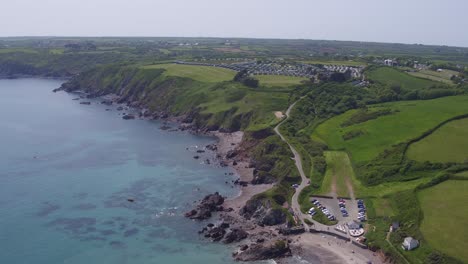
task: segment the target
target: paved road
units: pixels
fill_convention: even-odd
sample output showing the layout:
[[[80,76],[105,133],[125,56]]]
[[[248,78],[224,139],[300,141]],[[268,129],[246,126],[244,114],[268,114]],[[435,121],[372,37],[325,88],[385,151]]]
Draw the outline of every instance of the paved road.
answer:
[[[303,170],[301,157],[294,147],[288,143],[286,139],[281,133],[279,129],[282,124],[290,117],[290,112],[294,107],[303,97],[300,98],[300,99],[289,106],[285,114],[286,118],[275,127],[274,130],[283,141],[288,144],[294,156],[295,164],[300,174],[301,178],[301,182],[299,186],[296,190],[292,198],[292,202],[291,207],[294,213],[299,219],[302,223],[306,230],[309,231],[309,227],[304,221],[304,215],[302,214],[298,200],[298,197],[301,192],[308,184],[309,179],[306,176]]]
[[[290,117],[290,112],[294,107],[304,96],[289,106],[285,114],[286,118],[277,125],[274,129],[275,133],[289,146],[294,156],[295,164],[300,174],[301,178],[301,182],[299,186],[296,190],[292,198],[291,207],[294,213],[301,222],[307,232],[311,231],[309,227],[304,221],[304,219],[307,218],[314,223],[314,229],[318,231],[326,231],[330,234],[335,234],[340,236],[344,235],[332,227],[328,226],[313,220],[310,216],[302,213],[300,207],[298,200],[299,195],[304,188],[308,186],[309,180],[306,176],[303,170],[301,156],[296,150],[287,140],[281,133],[279,129],[282,124]],[[344,244],[346,245],[354,251],[361,252],[363,256],[367,256],[365,259],[369,260],[375,258],[370,255],[370,251],[362,249],[348,242]],[[354,202],[355,201],[354,192],[351,185],[349,181],[347,185],[350,196]],[[313,241],[317,240],[317,235],[308,234],[303,237],[309,236],[309,235],[314,237]],[[375,263],[382,263],[378,257],[375,261]],[[360,263],[356,260],[349,262],[356,263]],[[352,239],[347,233],[344,237],[349,237]],[[337,199],[333,199],[335,203]]]
[[[300,220],[306,231],[310,231],[309,225],[307,225],[303,220],[307,218],[310,221],[314,223],[314,229],[319,230],[327,230],[333,233],[342,234],[336,231],[331,227],[318,222],[314,220],[308,215],[301,212],[300,205],[298,199],[299,195],[303,189],[309,185],[309,180],[305,174],[303,170],[302,161],[300,154],[296,150],[287,140],[281,133],[279,129],[282,124],[290,117],[290,112],[294,107],[303,97],[301,98],[289,106],[285,114],[286,118],[275,127],[274,130],[278,135],[290,148],[294,156],[295,164],[300,174],[301,178],[301,182],[299,186],[296,190],[292,198],[291,207],[294,213],[298,218]]]

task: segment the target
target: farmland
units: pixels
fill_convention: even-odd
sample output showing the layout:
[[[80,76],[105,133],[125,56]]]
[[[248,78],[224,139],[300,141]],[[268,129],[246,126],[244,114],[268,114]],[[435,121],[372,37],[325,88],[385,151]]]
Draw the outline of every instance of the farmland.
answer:
[[[466,236],[466,230],[462,235],[458,234],[447,244],[447,239],[453,237],[457,229],[465,229],[462,222],[467,219],[466,210],[462,197],[466,192],[468,180],[453,189],[453,179],[436,184],[443,171],[436,168],[407,172],[406,181],[379,182],[379,184],[368,186],[361,178],[366,171],[385,162],[380,155],[400,143],[406,143],[428,133],[426,137],[410,145],[406,158],[410,160],[438,162],[464,162],[466,155],[466,138],[468,121],[464,119],[443,123],[452,118],[468,114],[465,106],[468,102],[468,96],[452,96],[432,100],[404,101],[370,105],[365,109],[351,110],[326,120],[311,130],[310,140],[327,144],[328,148],[324,153],[327,164],[327,169],[319,190],[320,194],[329,194],[335,188],[336,192],[343,194],[345,181],[336,181],[344,171],[349,175],[356,197],[364,198],[369,205],[369,225],[375,227],[366,234],[370,242],[384,249],[390,245],[385,240],[388,224],[394,219],[403,222],[402,230],[390,236],[391,249],[386,249],[398,259],[402,256],[411,263],[425,263],[432,251],[442,252],[447,259],[445,263],[458,263],[452,257],[466,261],[466,256],[460,249],[467,246],[459,241]],[[411,252],[402,252],[398,247],[404,237],[409,235],[416,237],[422,243],[419,249]],[[329,153],[341,153],[340,166],[336,165],[336,156]],[[420,212],[424,212],[424,219],[421,226],[416,225],[422,218]],[[461,177],[468,175],[465,170],[456,176]],[[422,186],[431,186],[435,186],[419,191]],[[348,151],[351,161],[344,159]],[[440,197],[445,193],[451,193],[447,198]],[[449,224],[450,219],[456,219],[454,224]],[[397,162],[390,166],[403,166]],[[418,197],[421,202],[421,208],[417,202]],[[355,165],[356,171],[352,172]],[[434,130],[432,134],[427,132]]]
[[[260,84],[268,87],[279,86],[289,86],[301,84],[301,82],[308,80],[306,79],[308,78],[296,77],[292,76],[272,75],[258,75],[254,77],[259,80]]]
[[[410,72],[409,74],[414,76],[431,80],[441,82],[452,85],[453,83],[450,78],[455,75],[455,77],[459,73],[451,70],[444,70],[441,72],[439,72],[431,70],[420,70],[422,71],[414,72]]]
[[[423,190],[418,193],[418,197],[424,214],[424,218],[421,224],[421,230],[430,245],[439,250],[447,254],[457,258],[464,262],[468,262],[468,240],[465,238],[468,237],[468,230],[466,227],[466,221],[468,218],[468,207],[466,203],[466,195],[468,192],[468,181],[464,180],[449,180],[430,188]]]
[[[440,85],[441,83],[430,80],[425,79],[412,76],[402,71],[393,68],[387,67],[380,67],[375,69],[371,69],[368,73],[368,78],[374,81],[387,85],[400,85],[402,89],[407,90],[412,90],[428,88],[435,85]]]
[[[390,115],[381,116],[375,119],[345,127],[340,126],[350,118],[357,110],[352,110],[330,119],[317,127],[317,129],[313,132],[313,136],[320,138],[326,142],[333,149],[345,149],[350,152],[354,162],[359,162],[368,161],[374,158],[380,153],[392,145],[405,142],[418,136],[448,119],[456,116],[468,113],[466,106],[468,102],[468,96],[459,96],[455,97],[445,97],[437,99],[422,101],[405,101],[392,103],[388,103],[370,106],[370,110],[383,109],[390,109],[393,111]],[[354,130],[361,130],[363,133],[359,136],[347,140],[342,139],[344,134]]]
[[[449,122],[438,129],[432,134],[413,144],[409,148],[407,154],[410,159],[425,162],[423,161],[438,162],[456,162],[460,163],[468,160],[468,119],[462,119]]]
[[[456,252],[444,251],[436,236],[425,230],[422,236],[419,227],[423,209],[426,214],[427,206],[420,207],[417,196],[421,187],[436,186],[421,191],[421,199],[430,198],[429,194],[447,182],[438,185],[440,179],[456,177],[468,177],[464,164],[453,164],[449,162],[464,162],[468,157],[466,139],[468,120],[452,121],[440,126],[449,119],[468,113],[468,84],[456,84],[449,79],[455,72],[447,70],[440,72],[426,70],[415,73],[405,72],[414,70],[408,66],[416,59],[432,69],[431,62],[447,63],[445,67],[460,70],[460,76],[468,72],[452,63],[456,61],[468,61],[468,56],[459,56],[460,50],[447,47],[436,52],[434,48],[420,45],[390,45],[386,44],[297,40],[234,39],[227,43],[225,39],[150,38],[117,40],[112,38],[72,39],[31,40],[4,41],[0,43],[9,44],[0,50],[0,72],[7,76],[24,75],[65,77],[71,78],[67,83],[70,90],[80,89],[93,95],[118,94],[123,102],[140,105],[157,118],[165,116],[182,118],[199,130],[244,131],[246,147],[256,171],[255,184],[273,183],[274,187],[252,198],[286,214],[290,223],[294,222],[290,212],[294,190],[291,185],[301,183],[289,147],[271,130],[281,119],[274,116],[275,111],[284,112],[293,102],[297,102],[289,117],[280,128],[281,132],[301,155],[303,168],[310,183],[299,195],[300,208],[304,213],[311,207],[310,196],[323,195],[352,196],[348,187],[353,186],[354,196],[365,200],[369,212],[366,224],[369,246],[389,254],[386,233],[391,221],[401,221],[403,232],[390,235],[392,247],[399,247],[403,236],[412,235],[423,243],[418,250],[401,253],[413,263],[427,263],[428,253],[437,249],[455,257]],[[240,68],[232,67],[232,63],[244,64],[247,69],[255,68],[258,72],[248,72],[260,82],[258,88],[232,79]],[[331,78],[334,71],[320,65],[364,66],[356,76],[343,73],[345,79]],[[383,66],[383,60],[395,57],[401,66],[390,67]],[[447,225],[447,220],[434,217],[424,225]],[[314,219],[331,224],[324,215],[319,213]],[[453,211],[451,200],[439,200]],[[77,48],[66,48],[70,42],[76,42]],[[217,67],[196,64],[224,64]],[[97,49],[86,49],[92,43]],[[314,78],[317,82],[311,83],[307,78]],[[188,64],[173,64],[180,60]],[[313,75],[299,75],[305,71]],[[429,132],[433,134],[419,138]],[[303,78],[289,75],[308,76]]]
[[[214,67],[198,66],[187,65],[173,64],[158,64],[154,65],[143,66],[143,68],[148,69],[166,69],[164,75],[169,76],[174,76],[188,78],[202,82],[208,82],[213,83],[231,80],[235,75],[235,71],[227,69]]]

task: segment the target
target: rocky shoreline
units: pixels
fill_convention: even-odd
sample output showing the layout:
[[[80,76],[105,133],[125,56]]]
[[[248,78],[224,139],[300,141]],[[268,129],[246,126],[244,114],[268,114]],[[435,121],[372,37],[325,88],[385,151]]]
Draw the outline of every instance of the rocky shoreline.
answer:
[[[236,244],[237,248],[232,255],[235,260],[242,261],[250,261],[274,259],[281,263],[291,263],[291,256],[299,257],[303,260],[308,260],[315,264],[319,258],[319,263],[328,263],[330,257],[339,261],[335,263],[362,263],[353,261],[349,254],[344,254],[340,248],[334,249],[323,249],[316,251],[321,253],[304,252],[303,245],[308,244],[312,248],[320,248],[316,245],[310,245],[311,241],[320,241],[320,235],[316,234],[304,233],[304,229],[293,230],[287,223],[286,215],[280,210],[272,209],[270,205],[251,198],[272,188],[274,184],[255,181],[255,163],[249,155],[249,146],[245,141],[243,132],[214,131],[207,128],[199,128],[193,123],[193,119],[190,115],[180,116],[173,116],[167,111],[152,112],[138,102],[128,102],[116,94],[98,95],[89,94],[78,91],[68,91],[78,95],[73,99],[84,105],[95,104],[110,105],[118,105],[116,109],[121,117],[126,120],[136,119],[157,120],[165,121],[160,129],[170,131],[186,131],[193,134],[213,136],[218,139],[217,143],[208,145],[195,151],[194,159],[200,159],[205,151],[213,151],[216,155],[216,159],[212,161],[208,159],[204,160],[205,164],[215,163],[220,166],[233,168],[240,178],[230,181],[240,187],[240,193],[237,197],[229,198],[223,197],[217,192],[204,197],[196,207],[185,213],[185,217],[194,221],[207,221],[207,225],[199,231],[199,235],[214,242],[220,242],[226,244]],[[54,92],[66,89],[58,88]],[[98,97],[102,101],[95,101]],[[109,107],[106,111],[112,111]],[[317,254],[323,255],[317,258]]]
[[[216,153],[216,161],[204,160],[206,164],[214,162],[223,167],[231,166],[239,177],[231,182],[240,187],[240,194],[236,197],[227,199],[216,193],[205,196],[196,207],[185,213],[185,217],[194,220],[201,221],[215,218],[214,223],[208,223],[203,229],[199,231],[200,235],[215,242],[221,242],[226,244],[237,243],[239,248],[232,254],[236,260],[243,261],[264,260],[291,256],[288,238],[280,234],[276,225],[284,222],[285,216],[279,215],[280,220],[275,218],[279,217],[267,207],[255,205],[247,205],[248,201],[255,195],[263,192],[271,188],[274,184],[253,184],[255,171],[248,152],[243,145],[244,133],[240,131],[232,132],[211,131],[207,128],[202,129],[195,126],[189,116],[172,116],[167,111],[151,112],[137,102],[127,102],[119,96],[114,94],[102,95],[94,95],[79,91],[67,91],[78,95],[73,99],[83,105],[98,104],[109,106],[118,105],[116,109],[121,117],[126,120],[134,119],[159,120],[165,121],[160,129],[170,131],[187,131],[192,134],[213,136],[218,139],[217,143],[206,146],[202,149],[196,149],[194,158],[199,159],[202,153],[207,150]],[[52,91],[56,92],[64,90],[62,87]],[[176,128],[168,124],[177,124]]]

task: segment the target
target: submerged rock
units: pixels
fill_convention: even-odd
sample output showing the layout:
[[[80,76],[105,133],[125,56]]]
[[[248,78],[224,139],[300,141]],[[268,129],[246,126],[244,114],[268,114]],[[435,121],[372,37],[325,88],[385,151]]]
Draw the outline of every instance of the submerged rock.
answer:
[[[211,145],[207,145],[205,148],[212,151],[216,151],[217,149],[217,145],[213,144],[209,144]]]
[[[135,119],[135,116],[131,114],[127,114],[122,117],[125,121],[126,120]]]
[[[100,104],[108,105],[109,105],[109,106],[113,104],[113,101],[109,100],[104,100],[100,102],[102,103]]]
[[[36,215],[41,217],[46,216],[60,209],[60,206],[56,204],[53,204],[46,202],[42,208],[36,213]]]

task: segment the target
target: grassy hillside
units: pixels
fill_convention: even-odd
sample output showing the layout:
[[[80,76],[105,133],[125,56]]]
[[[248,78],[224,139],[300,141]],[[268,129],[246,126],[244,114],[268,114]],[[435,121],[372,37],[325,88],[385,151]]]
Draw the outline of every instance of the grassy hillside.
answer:
[[[439,186],[438,183],[447,179],[447,171],[462,171],[465,165],[459,164],[452,168],[453,164],[433,163],[412,160],[412,150],[405,156],[406,147],[412,140],[416,140],[426,134],[434,133],[411,145],[410,149],[420,144],[428,148],[417,152],[424,157],[435,155],[439,157],[438,162],[443,162],[440,157],[448,158],[452,161],[464,162],[453,158],[463,157],[466,144],[465,119],[450,122],[438,128],[446,121],[455,117],[468,114],[468,96],[462,95],[419,101],[404,101],[370,105],[348,111],[328,119],[316,119],[298,133],[295,137],[304,140],[303,134],[308,133],[310,142],[319,142],[327,145],[328,150],[324,151],[327,167],[323,181],[315,183],[316,189],[306,190],[301,195],[301,200],[306,208],[307,196],[317,192],[325,194],[335,189],[338,193],[345,193],[346,181],[336,175],[349,175],[356,197],[364,198],[368,207],[368,218],[369,230],[367,235],[369,247],[382,249],[398,263],[460,263],[460,250],[448,244],[441,246],[446,240],[437,238],[437,234],[445,231],[448,238],[458,229],[465,229],[461,222],[454,227],[446,228],[448,219],[458,218],[454,222],[466,220],[464,205],[459,202],[464,200],[459,196],[466,192],[455,188],[443,190],[452,193],[446,200],[438,196],[420,206],[418,202],[419,190],[435,185],[435,187],[424,189],[423,193]],[[420,248],[409,252],[402,251],[399,246],[406,236],[413,236],[422,242]],[[388,227],[394,221],[399,221],[402,229],[390,235],[390,240],[386,241]],[[442,227],[434,231],[427,231],[438,225]],[[318,102],[303,107],[315,107]],[[423,216],[426,226],[420,226]],[[463,176],[467,172],[461,172],[458,177]],[[427,210],[430,219],[425,219]],[[457,243],[458,238],[454,238],[452,243]],[[308,120],[303,114],[300,118]],[[347,152],[351,161],[347,161]]]
[[[367,77],[371,80],[385,85],[399,85],[402,89],[407,90],[414,90],[428,88],[432,86],[440,85],[440,83],[434,81],[416,77],[410,75],[394,68],[388,67],[377,67],[379,68],[374,68],[366,72]]]
[[[468,114],[468,96],[459,96],[455,97],[446,97],[432,100],[422,101],[408,101],[388,103],[371,106],[369,111],[373,111],[385,109],[389,109],[391,114],[381,116],[374,119],[344,127],[341,125],[350,119],[356,114],[358,110],[352,110],[330,119],[318,126],[313,133],[313,136],[320,138],[327,143],[330,148],[338,150],[343,149],[347,150],[351,155],[354,162],[363,162],[371,160],[375,158],[386,149],[393,145],[415,138],[444,121],[457,115]],[[359,131],[358,135],[346,140],[345,136],[354,131]]]
[[[302,83],[303,82],[309,80],[306,78],[290,76],[270,75],[258,75],[254,77],[259,80],[260,84],[268,87],[281,86],[287,86],[298,85]]]
[[[444,70],[441,72],[439,72],[431,70],[420,70],[422,71],[414,72],[410,72],[409,74],[416,77],[423,78],[431,80],[445,83],[450,85],[454,85],[451,79],[452,76],[457,76],[458,72],[450,70]]]
[[[189,122],[193,122],[199,129],[233,131],[242,130],[246,132],[245,144],[252,156],[252,162],[256,170],[255,181],[259,183],[276,183],[275,188],[257,196],[254,200],[271,206],[276,210],[284,211],[285,216],[290,214],[282,207],[283,203],[290,200],[294,190],[290,185],[300,181],[297,171],[291,158],[289,149],[278,137],[273,135],[272,128],[280,120],[274,116],[274,111],[284,111],[290,103],[289,98],[293,88],[270,88],[266,87],[252,88],[247,87],[238,82],[228,81],[219,82],[214,80],[217,75],[212,72],[205,76],[205,70],[220,70],[217,68],[201,67],[194,71],[187,72],[185,68],[169,67],[169,69],[154,67],[124,66],[115,65],[100,67],[83,73],[64,84],[63,88],[69,91],[80,89],[91,93],[96,96],[113,93],[121,96],[121,102],[126,102],[146,108],[156,113],[163,112],[173,116],[180,116]],[[184,76],[198,76],[196,80]],[[208,80],[203,82],[198,80]]]
[[[435,132],[419,141],[412,144],[410,146],[407,153],[408,158],[423,162],[425,161],[447,163],[445,162],[456,162],[460,163],[468,161],[468,119],[462,119],[449,122],[438,129]]]
[[[176,116],[187,115],[192,118],[199,127],[213,129],[224,129],[230,131],[242,129],[248,131],[258,130],[270,127],[278,121],[274,115],[274,111],[284,111],[288,105],[289,94],[292,89],[278,89],[272,90],[261,88],[253,89],[236,82],[227,81],[223,82],[215,82],[213,78],[216,74],[212,72],[203,78],[211,81],[203,82],[185,77],[169,76],[165,69],[155,68],[142,68],[130,66],[123,67],[117,65],[101,67],[84,73],[63,85],[67,90],[83,89],[98,95],[113,93],[121,95],[123,101],[132,102],[137,102],[153,111],[164,111]],[[217,72],[218,68],[206,67],[202,67],[189,73],[185,70],[179,71],[180,75],[189,74],[195,74],[202,75],[205,70]],[[178,67],[171,67],[171,72],[175,71]]]
[[[455,257],[466,263],[468,260],[468,239],[468,230],[465,225],[468,218],[468,206],[466,203],[466,195],[468,192],[468,181],[464,180],[449,180],[432,187],[419,192],[418,196],[424,216],[421,225],[421,231],[429,244],[442,252]]]
[[[352,184],[352,178],[354,178],[354,172],[347,154],[345,152],[335,151],[325,151],[325,156],[327,164],[327,169],[322,185],[322,187],[318,194],[329,195],[332,193],[336,193],[340,197],[350,197],[350,193],[348,191],[347,183]]]
[[[164,69],[165,71],[163,75],[167,77],[170,76],[189,78],[198,81],[203,82],[214,83],[219,82],[228,81],[232,80],[236,73],[235,71],[223,68],[204,66],[185,65],[179,64],[160,64],[144,66],[141,68],[146,69]]]

